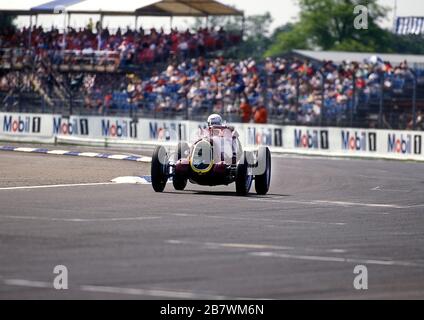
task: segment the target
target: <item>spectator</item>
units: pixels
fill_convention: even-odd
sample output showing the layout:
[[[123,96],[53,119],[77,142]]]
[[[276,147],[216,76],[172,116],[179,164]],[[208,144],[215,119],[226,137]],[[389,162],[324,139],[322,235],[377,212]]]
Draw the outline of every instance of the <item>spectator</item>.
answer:
[[[262,103],[255,109],[254,116],[254,120],[256,124],[266,124],[268,120],[268,113],[266,108]]]
[[[35,50],[35,54],[39,55],[46,51],[53,56],[65,49],[67,55],[80,55],[84,56],[98,50],[117,52],[125,61],[125,65],[131,64],[135,65],[166,60],[172,52],[174,57],[186,58],[199,56],[204,50],[206,38],[208,42],[208,51],[212,52],[222,47],[215,44],[225,42],[228,46],[237,45],[239,41],[228,41],[232,35],[224,32],[218,33],[207,28],[198,30],[197,33],[192,33],[188,30],[181,32],[174,28],[168,35],[162,30],[151,29],[148,35],[142,27],[137,31],[128,29],[124,33],[119,27],[115,34],[111,34],[108,28],[103,28],[98,21],[95,26],[91,17],[85,29],[78,30],[69,27],[64,40],[64,35],[54,28],[48,31],[40,27],[33,27],[31,34],[31,44],[29,49]],[[0,31],[0,49],[15,49],[28,42],[28,30],[24,28],[20,30],[6,29]],[[69,61],[64,56],[61,60],[55,59],[56,62]]]
[[[251,119],[252,119],[252,108],[249,104],[245,98],[242,98],[240,106],[241,119],[243,123],[250,123]]]

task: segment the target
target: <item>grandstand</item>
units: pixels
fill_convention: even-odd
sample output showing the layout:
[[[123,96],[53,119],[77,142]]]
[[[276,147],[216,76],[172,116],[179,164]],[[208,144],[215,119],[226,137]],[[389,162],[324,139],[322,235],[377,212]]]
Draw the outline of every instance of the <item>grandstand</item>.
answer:
[[[69,27],[65,33],[57,29],[46,30],[36,25],[19,30],[0,30],[0,111],[51,112],[66,114],[119,115],[142,117],[203,120],[209,112],[223,113],[229,121],[286,124],[383,127],[397,129],[423,128],[424,93],[424,56],[383,55],[374,53],[320,52],[295,50],[282,57],[257,61],[250,59],[236,61],[225,59],[225,51],[243,41],[241,33],[230,32],[222,28],[205,28],[181,31],[175,28],[168,32],[156,29],[146,30],[142,28],[111,31],[99,22],[80,31]],[[142,7],[136,3],[119,10],[106,4],[95,11],[91,9],[90,2],[65,1],[68,14],[97,13],[104,15],[135,15],[177,16],[242,15],[241,12],[213,1],[164,1],[154,4],[145,0]],[[40,4],[34,7],[2,10],[6,12],[33,15],[53,12],[52,5]]]

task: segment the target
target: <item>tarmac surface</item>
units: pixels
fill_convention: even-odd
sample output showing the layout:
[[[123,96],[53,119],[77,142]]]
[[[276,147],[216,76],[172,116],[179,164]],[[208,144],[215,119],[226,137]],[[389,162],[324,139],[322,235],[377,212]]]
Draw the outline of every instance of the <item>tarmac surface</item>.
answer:
[[[174,192],[170,183],[164,194],[155,194],[150,185],[112,184],[111,180],[118,177],[149,174],[149,164],[110,160],[5,152],[0,152],[0,299],[269,299],[424,299],[424,163],[274,156],[272,186],[269,196],[259,197],[253,194],[243,199],[235,195],[235,187],[206,188],[189,185],[186,192]],[[57,275],[52,272],[57,265],[67,266],[69,290],[55,290],[52,283]],[[368,290],[355,290],[354,285],[354,270],[359,264],[368,268]]]

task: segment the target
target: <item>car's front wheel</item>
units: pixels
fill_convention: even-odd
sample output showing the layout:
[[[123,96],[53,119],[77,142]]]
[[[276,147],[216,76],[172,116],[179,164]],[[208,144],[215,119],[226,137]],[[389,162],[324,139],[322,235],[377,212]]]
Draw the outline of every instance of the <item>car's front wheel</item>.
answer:
[[[258,154],[258,170],[261,170],[260,174],[255,176],[255,188],[258,195],[266,195],[269,191],[271,180],[271,153],[268,147],[260,147]]]
[[[155,150],[152,159],[151,169],[151,173],[152,185],[155,192],[162,193],[165,189],[168,179],[168,161],[167,157],[168,157],[167,153],[164,147],[158,146]]]

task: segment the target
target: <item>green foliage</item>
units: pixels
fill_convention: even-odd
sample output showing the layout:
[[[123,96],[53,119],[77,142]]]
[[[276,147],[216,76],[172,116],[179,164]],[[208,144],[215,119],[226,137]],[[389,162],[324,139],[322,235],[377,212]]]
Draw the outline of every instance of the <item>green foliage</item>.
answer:
[[[403,36],[392,34],[390,34],[391,50],[395,53],[399,53],[420,54],[424,54],[424,40],[422,36],[413,35]]]
[[[274,39],[272,43],[266,52],[266,56],[275,56],[287,51],[287,48],[294,49],[308,49],[308,35],[305,31],[300,24],[287,24],[282,30],[276,31],[274,35]]]
[[[377,0],[362,1],[358,0],[298,0],[301,12],[298,22],[285,30],[280,30],[265,54],[267,56],[275,56],[294,49],[329,50],[360,52],[403,53],[424,53],[424,42],[422,37],[397,36],[379,26],[379,23],[385,19],[389,11],[386,7],[379,5]],[[358,5],[366,5],[368,9],[368,29],[355,29],[354,24],[355,17],[354,8]]]
[[[377,4],[377,0],[369,0],[367,4],[369,12],[368,20],[369,26],[369,30],[357,30],[354,26],[354,21],[356,17],[353,9],[364,1],[354,0],[299,0],[299,4],[301,9],[300,22],[306,32],[311,38],[312,44],[324,50],[329,50],[333,47],[347,40],[353,39],[362,42],[366,45],[375,38],[381,30],[377,24],[379,20],[385,16],[386,9]]]
[[[354,39],[348,39],[336,44],[333,48],[332,46],[331,50],[338,51],[359,52],[371,52],[375,51],[374,46],[369,44],[368,45]]]
[[[381,22],[385,20],[390,12],[388,8],[380,5],[378,0],[296,0],[300,8],[300,14],[298,22],[285,24],[275,30],[273,34],[269,32],[272,22],[272,17],[269,13],[247,17],[245,23],[244,43],[224,53],[232,58],[241,59],[248,57],[261,58],[265,56],[277,56],[294,49],[325,50],[360,52],[400,53],[424,54],[424,38],[420,36],[400,36],[380,27]],[[233,18],[213,17],[208,21],[210,26],[222,26],[229,31],[240,31],[242,26],[242,17]],[[368,29],[355,29],[354,22],[357,16],[354,12],[354,8],[359,5],[365,5],[368,9]],[[198,19],[195,25],[196,28],[202,25],[202,20]]]

